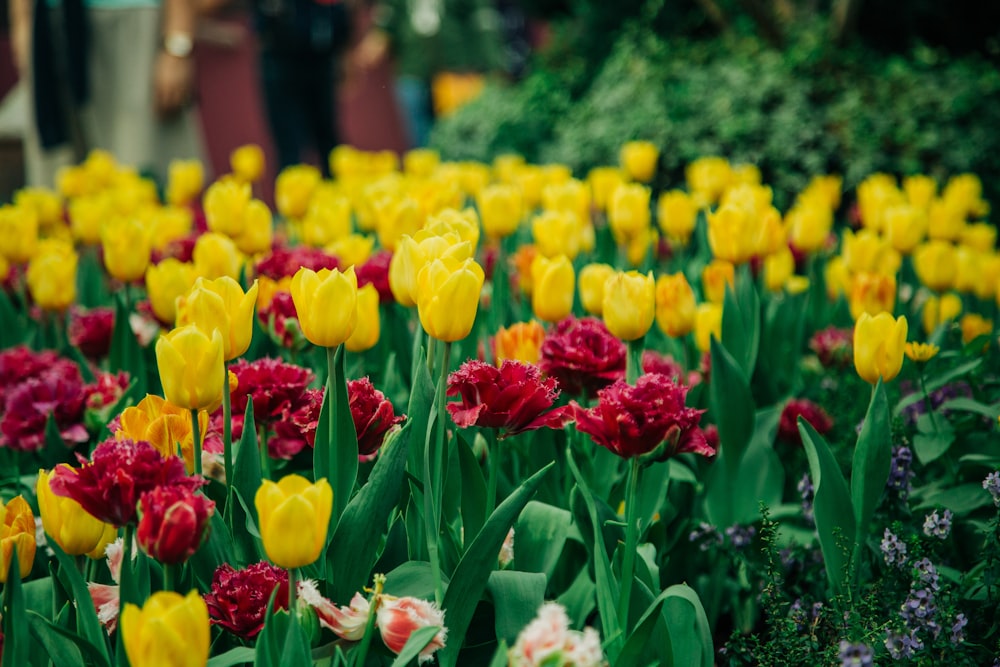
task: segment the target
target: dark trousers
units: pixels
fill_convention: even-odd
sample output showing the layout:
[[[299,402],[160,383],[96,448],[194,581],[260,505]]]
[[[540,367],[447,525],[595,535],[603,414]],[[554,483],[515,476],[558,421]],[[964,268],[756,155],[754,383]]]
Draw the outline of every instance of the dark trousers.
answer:
[[[279,169],[303,162],[314,152],[325,177],[329,177],[329,153],[339,142],[335,101],[336,76],[335,71],[335,56],[331,54],[320,55],[309,53],[278,53],[264,49],[261,54],[261,68],[265,101],[270,128],[278,153]]]

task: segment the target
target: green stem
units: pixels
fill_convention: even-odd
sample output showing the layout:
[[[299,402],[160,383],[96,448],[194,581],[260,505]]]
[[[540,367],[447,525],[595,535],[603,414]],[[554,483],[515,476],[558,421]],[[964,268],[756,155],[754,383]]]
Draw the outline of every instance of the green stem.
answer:
[[[162,567],[163,575],[163,591],[176,591],[176,565],[164,563]]]
[[[262,425],[258,431],[258,442],[262,479],[271,479],[270,459],[267,444],[268,431],[266,426]]]
[[[626,376],[626,382],[630,385],[635,385],[636,381],[642,374],[642,358],[644,343],[644,336],[634,340],[627,341]]]
[[[289,585],[288,592],[288,608],[292,622],[297,622],[296,608],[297,594],[298,568],[288,568],[288,581]]]
[[[620,625],[627,636],[629,611],[634,577],[634,571],[638,537],[637,495],[640,473],[640,465],[637,457],[631,458],[625,499],[626,505],[626,538],[622,569],[621,587],[618,612]]]
[[[222,401],[223,415],[224,468],[227,487],[227,512],[230,505],[233,476],[232,430],[231,425],[232,416],[231,393],[228,377],[228,369],[225,360],[223,363],[223,378],[224,380]],[[245,427],[252,427],[252,425],[245,425]]]
[[[499,467],[499,448],[497,445],[497,432],[494,428],[486,429],[486,433],[488,461],[488,479],[486,501],[486,520],[491,515],[497,504],[496,496]],[[476,536],[466,536],[471,540]]]
[[[355,657],[353,664],[360,667],[364,667],[371,641],[374,631],[378,608],[385,578],[383,574],[376,574],[372,594],[369,600],[369,615],[365,631]]]
[[[193,445],[192,443],[193,455],[193,465],[194,473],[200,476],[202,473],[202,447],[200,430],[199,426],[198,411],[196,408],[191,410]]]
[[[925,381],[923,363],[920,363],[918,370],[918,376],[921,389],[923,393],[923,397],[926,409],[928,413],[933,428],[935,432],[939,432],[939,429],[936,416],[928,390]]]
[[[443,601],[443,584],[440,560],[440,549],[439,540],[441,521],[442,487],[442,473],[445,459],[444,448],[446,424],[445,392],[450,354],[450,343],[443,343],[440,358],[441,369],[435,397],[435,414],[436,430],[434,436],[425,438],[424,465],[424,502],[427,524],[426,533],[427,545],[435,587],[435,600],[440,605]],[[433,340],[429,350],[439,343]]]

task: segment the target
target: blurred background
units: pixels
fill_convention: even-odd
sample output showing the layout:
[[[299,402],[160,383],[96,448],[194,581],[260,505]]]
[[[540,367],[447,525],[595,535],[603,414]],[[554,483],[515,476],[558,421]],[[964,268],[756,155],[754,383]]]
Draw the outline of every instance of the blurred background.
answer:
[[[226,173],[230,152],[241,144],[259,143],[267,156],[270,184],[283,159],[277,143],[293,113],[280,86],[295,78],[308,107],[323,109],[322,94],[333,94],[333,141],[364,149],[401,151],[424,144],[437,148],[445,159],[488,161],[500,153],[516,152],[535,162],[563,162],[579,174],[596,165],[614,164],[623,141],[646,138],[661,146],[661,179],[677,183],[686,162],[710,154],[755,164],[778,192],[798,192],[813,173],[843,173],[847,188],[874,171],[947,175],[970,170],[981,175],[987,199],[1000,193],[1000,2],[911,0],[675,0],[258,0],[231,3],[199,0],[134,0],[134,4],[191,9],[193,50],[186,56],[183,41],[168,45],[190,61],[194,79],[182,104],[194,113],[207,175]],[[30,138],[37,98],[16,55],[20,14],[32,0],[1,0],[0,31],[0,202],[25,183],[51,185],[51,175],[31,168]],[[310,59],[306,48],[290,66],[279,52],[282,38],[297,46],[328,41],[337,42],[318,57],[334,64],[300,89]],[[324,165],[327,138],[301,137],[302,160]],[[40,3],[55,15],[54,42],[80,0]],[[130,0],[84,0],[83,11],[122,5]],[[283,37],[276,39],[273,22],[294,14]],[[131,49],[165,49],[156,35],[149,44],[131,43]],[[91,83],[116,75],[91,67]],[[36,10],[26,24],[38,31]]]

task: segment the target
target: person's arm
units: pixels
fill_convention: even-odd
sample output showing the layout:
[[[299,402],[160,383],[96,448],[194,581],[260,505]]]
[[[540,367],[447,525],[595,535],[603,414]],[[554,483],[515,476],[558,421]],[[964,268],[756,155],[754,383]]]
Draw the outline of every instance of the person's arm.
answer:
[[[161,49],[155,64],[154,79],[154,98],[157,111],[162,115],[169,115],[180,109],[189,101],[194,83],[194,69],[192,53],[194,38],[196,14],[194,2],[190,0],[163,0],[162,29],[162,38]]]
[[[9,0],[8,12],[11,40],[14,62],[20,75],[25,76],[30,61],[32,13],[31,0]]]

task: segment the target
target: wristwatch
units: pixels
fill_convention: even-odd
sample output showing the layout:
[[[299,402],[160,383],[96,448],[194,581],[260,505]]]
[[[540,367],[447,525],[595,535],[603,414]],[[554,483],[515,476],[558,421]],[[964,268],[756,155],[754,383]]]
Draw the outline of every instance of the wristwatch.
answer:
[[[175,32],[169,34],[164,37],[163,44],[164,51],[170,55],[179,58],[186,58],[191,55],[193,48],[193,40],[191,35],[179,32]]]

